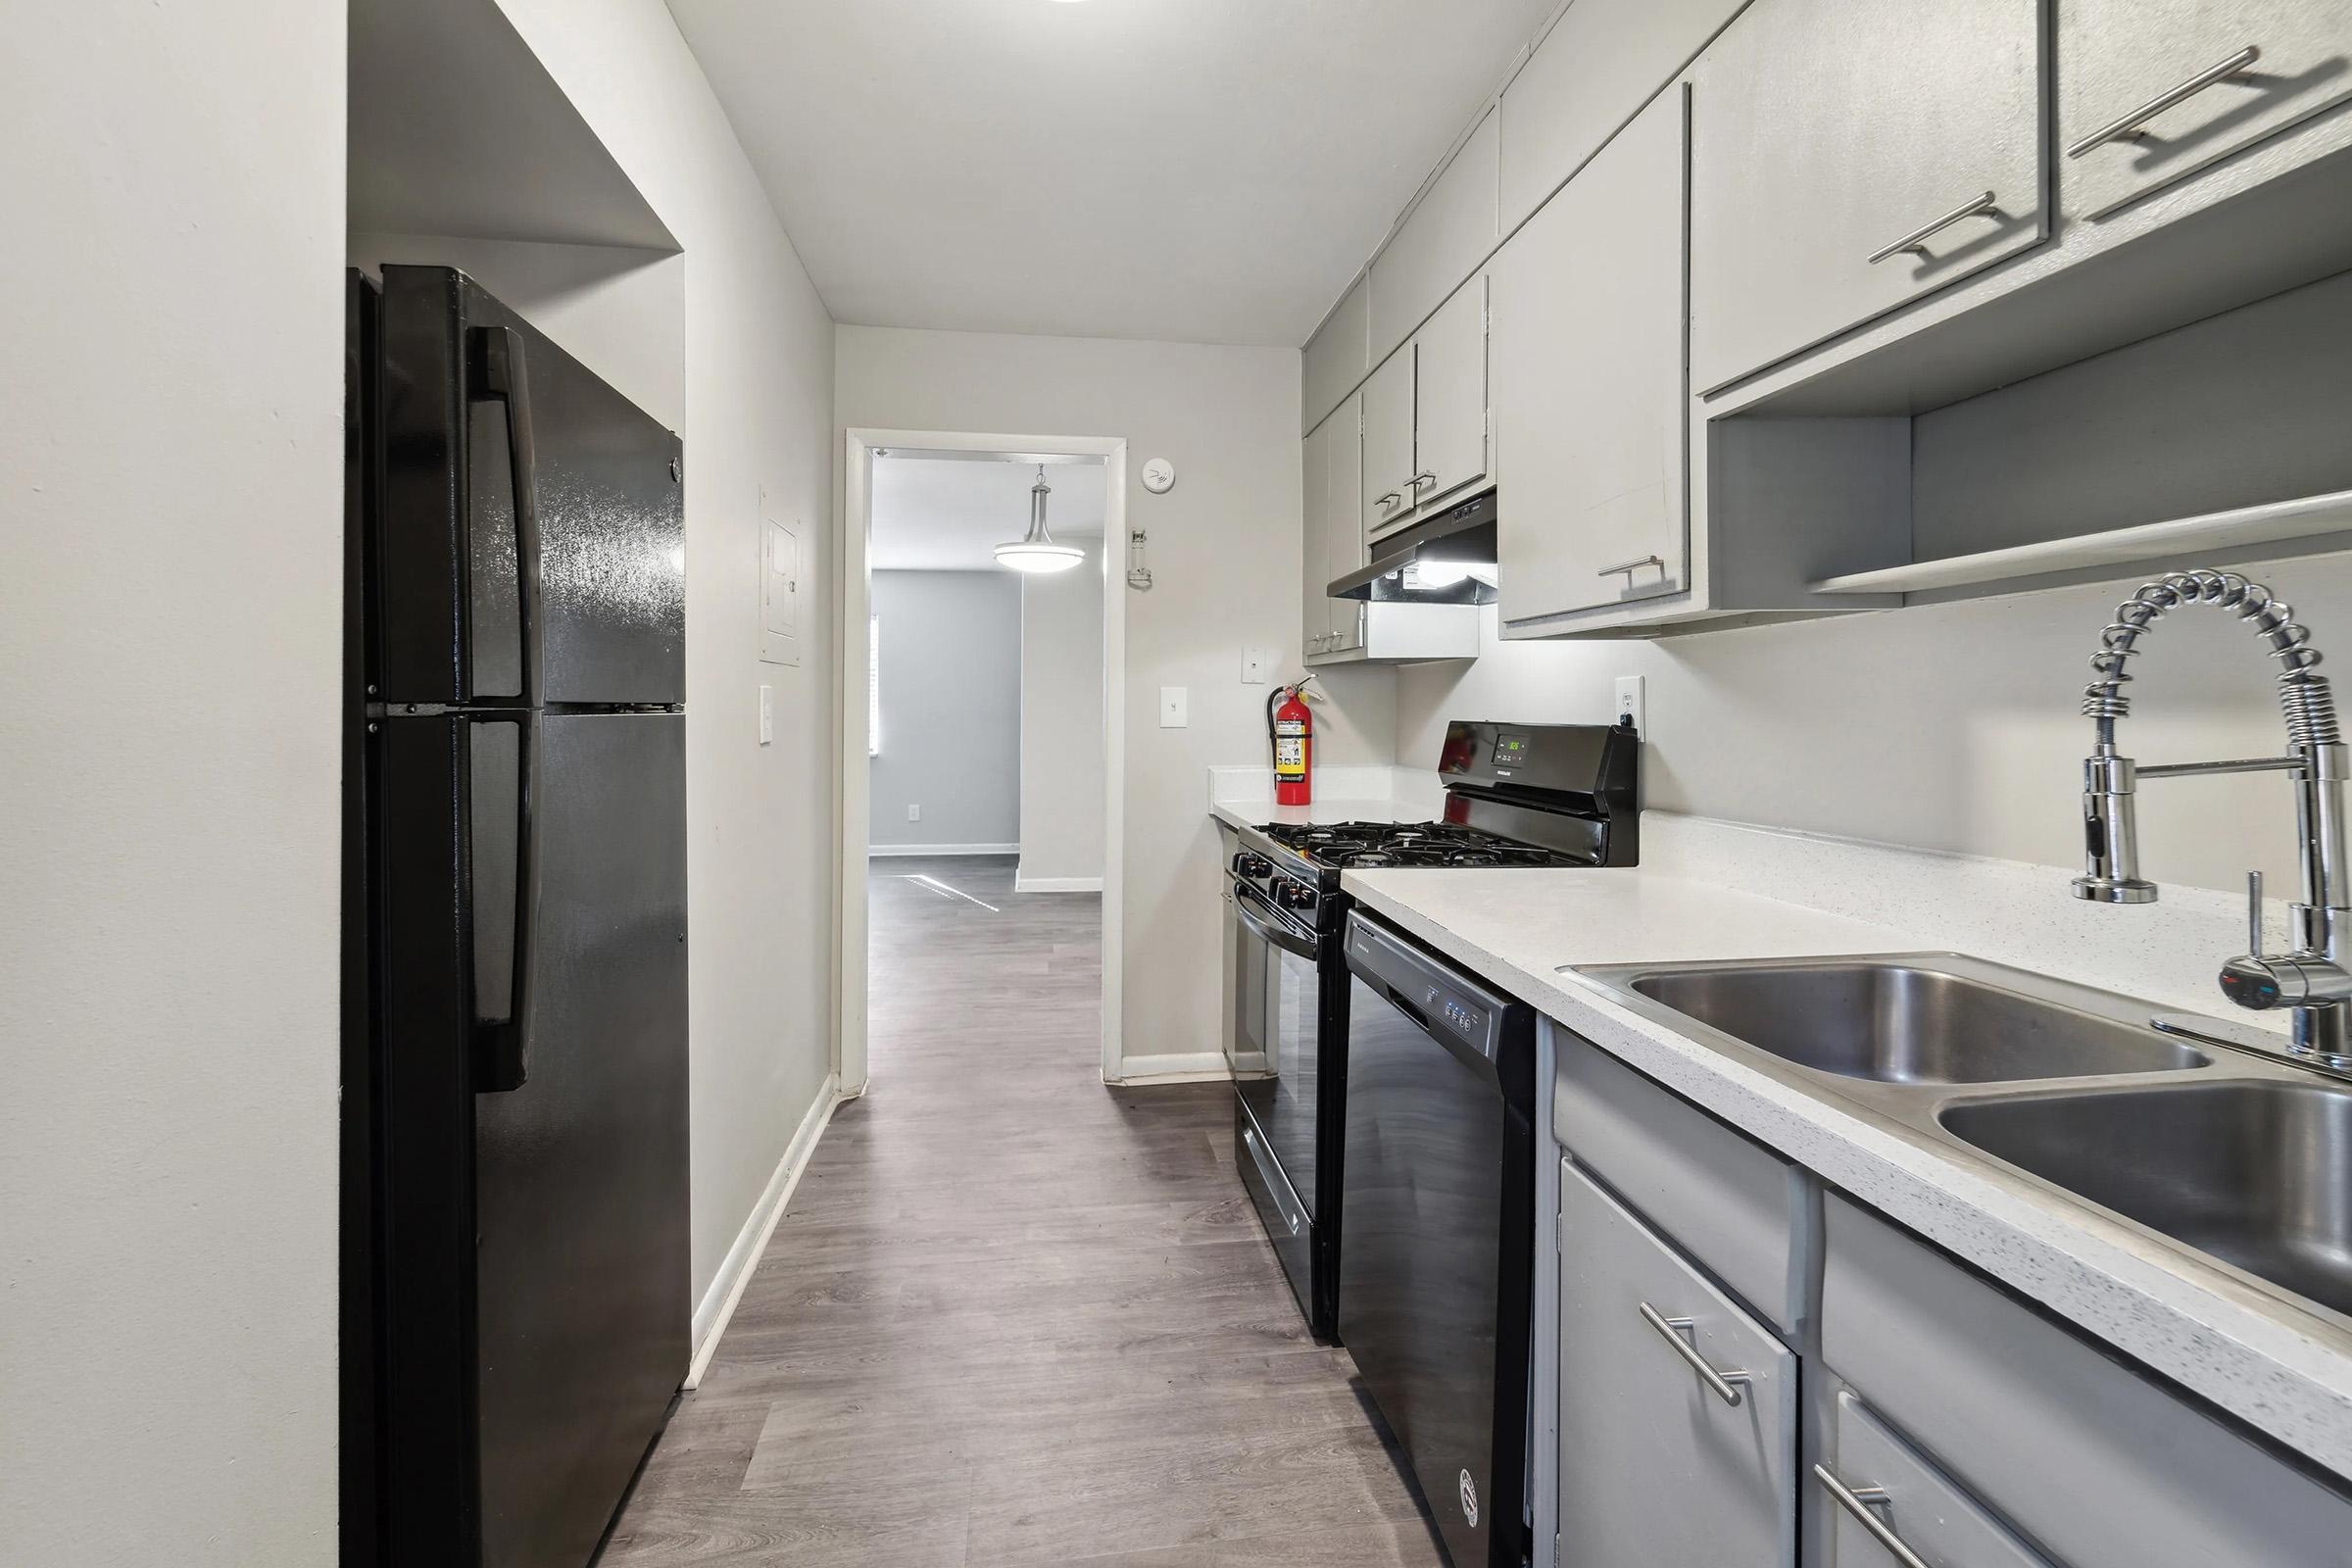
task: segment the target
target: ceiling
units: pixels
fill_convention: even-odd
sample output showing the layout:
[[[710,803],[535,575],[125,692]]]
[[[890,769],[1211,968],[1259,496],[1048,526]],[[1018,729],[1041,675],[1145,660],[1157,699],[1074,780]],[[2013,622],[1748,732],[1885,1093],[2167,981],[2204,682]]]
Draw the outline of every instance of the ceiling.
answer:
[[[668,0],[834,318],[864,324],[1297,346],[1303,342],[1558,0]]]
[[[872,524],[868,558],[871,569],[998,570],[991,551],[996,544],[1019,538],[1026,532],[1037,467],[988,459],[960,460],[877,458],[870,486]],[[1099,464],[1058,464],[1048,468],[1050,531],[1056,540],[1097,547],[1103,526],[1104,468]]]

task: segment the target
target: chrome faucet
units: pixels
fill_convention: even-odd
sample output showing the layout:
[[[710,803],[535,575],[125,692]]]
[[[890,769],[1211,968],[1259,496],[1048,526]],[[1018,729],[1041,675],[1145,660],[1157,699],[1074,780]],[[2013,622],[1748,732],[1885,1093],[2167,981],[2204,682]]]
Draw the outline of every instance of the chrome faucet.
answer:
[[[2114,904],[2145,904],[2157,899],[2157,886],[2139,875],[2134,806],[2139,779],[2279,770],[2295,778],[2301,879],[2301,901],[2291,906],[2294,951],[2275,956],[2263,953],[2260,873],[2249,874],[2249,952],[2223,964],[2219,979],[2224,996],[2244,1008],[2290,1008],[2290,1054],[2342,1072],[2352,1064],[2352,877],[2347,876],[2345,787],[2348,760],[2328,679],[2314,671],[2321,661],[2308,632],[2269,588],[2232,572],[2201,569],[2168,573],[2120,607],[2090,661],[2099,677],[2085,687],[2082,711],[2096,723],[2095,745],[2084,765],[2085,874],[2072,883],[2076,898]],[[2260,634],[2283,668],[2277,681],[2288,739],[2287,755],[2276,758],[2140,766],[2116,749],[2116,721],[2130,714],[2126,665],[2149,626],[2171,609],[2204,604],[2233,611]]]

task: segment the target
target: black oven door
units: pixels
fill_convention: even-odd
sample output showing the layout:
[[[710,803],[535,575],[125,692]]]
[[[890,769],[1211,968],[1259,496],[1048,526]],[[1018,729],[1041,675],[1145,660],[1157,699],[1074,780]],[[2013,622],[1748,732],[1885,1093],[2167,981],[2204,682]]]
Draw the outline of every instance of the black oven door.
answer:
[[[1315,1207],[1321,943],[1315,934],[1285,917],[1248,884],[1234,883],[1235,998],[1233,1018],[1227,1032],[1227,1053],[1238,1095],[1309,1223]]]

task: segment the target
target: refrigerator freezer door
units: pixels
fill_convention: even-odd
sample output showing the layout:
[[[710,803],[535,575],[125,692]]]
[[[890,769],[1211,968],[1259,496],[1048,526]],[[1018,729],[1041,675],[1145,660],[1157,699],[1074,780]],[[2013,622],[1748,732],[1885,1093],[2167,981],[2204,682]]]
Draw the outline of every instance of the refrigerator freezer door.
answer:
[[[385,267],[382,314],[384,374],[383,509],[374,543],[375,616],[369,678],[384,703],[486,704],[530,702],[529,645],[536,642],[544,703],[657,705],[683,702],[683,546],[681,452],[676,437],[462,273],[444,268]]]
[[[517,1090],[475,1098],[478,1385],[483,1568],[568,1568],[588,1561],[684,1376],[690,1356],[684,716],[679,713],[543,715],[535,807],[541,862],[527,1078]]]
[[[387,1562],[479,1563],[484,1568],[581,1568],[589,1559],[682,1378],[689,1356],[684,769],[682,713],[474,713],[385,717],[373,739],[380,1084],[387,1495],[393,1502]],[[538,871],[526,998],[514,995],[510,965],[517,930],[518,763],[536,734],[529,793]],[[480,1020],[512,1009],[527,1032],[529,1071],[516,1089],[484,1093]]]

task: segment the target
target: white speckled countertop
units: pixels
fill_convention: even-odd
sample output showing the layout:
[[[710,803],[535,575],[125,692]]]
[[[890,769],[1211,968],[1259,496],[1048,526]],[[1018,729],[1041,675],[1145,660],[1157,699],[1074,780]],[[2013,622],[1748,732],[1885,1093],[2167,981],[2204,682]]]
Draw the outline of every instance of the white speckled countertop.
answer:
[[[2228,894],[2169,889],[2157,905],[2123,909],[2071,900],[2065,869],[1903,850],[1645,812],[1641,866],[1623,870],[1392,869],[1346,873],[1342,885],[1365,906],[1562,1024],[2018,1291],[2340,1476],[2352,1479],[2352,1333],[2338,1320],[2307,1311],[1989,1163],[1963,1157],[1857,1105],[1805,1093],[1624,1006],[1563,966],[1922,951],[1958,952],[2141,999],[2167,1010],[2226,1012],[2212,980],[2221,959],[2243,949],[2242,906]],[[1355,799],[1300,809],[1309,820],[1427,817],[1408,781],[1406,804]],[[1279,819],[1232,787],[1212,790],[1212,813],[1235,826]]]

